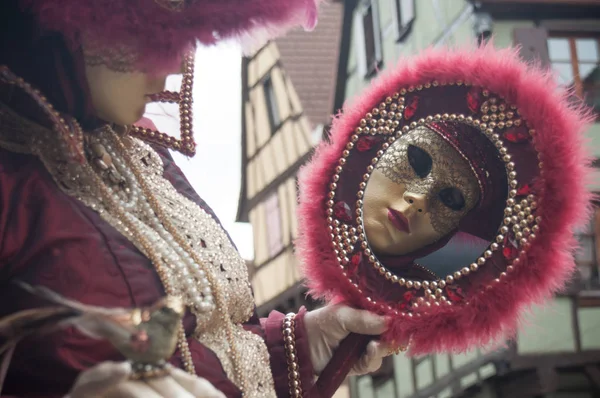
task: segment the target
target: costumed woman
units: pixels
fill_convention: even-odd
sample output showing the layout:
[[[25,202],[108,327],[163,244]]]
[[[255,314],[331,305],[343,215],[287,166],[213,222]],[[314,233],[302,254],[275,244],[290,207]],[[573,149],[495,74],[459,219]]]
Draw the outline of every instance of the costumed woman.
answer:
[[[330,360],[334,349],[350,332],[377,335],[387,328],[385,317],[339,305],[287,315],[273,313],[266,319],[257,319],[245,264],[209,207],[198,197],[171,158],[169,149],[193,155],[194,143],[191,134],[191,52],[196,42],[210,45],[223,38],[252,39],[270,37],[298,24],[310,28],[316,23],[317,6],[314,0],[224,0],[219,2],[192,0],[3,0],[1,12],[0,103],[0,318],[44,303],[11,282],[15,280],[49,288],[67,298],[94,306],[131,308],[150,305],[166,295],[180,296],[187,308],[168,375],[153,378],[134,373],[125,358],[108,342],[87,337],[74,328],[40,337],[28,337],[17,345],[6,375],[1,397],[193,397],[270,397],[300,396]],[[147,122],[141,127],[131,127],[143,116],[146,104],[154,100],[178,101],[182,117],[182,140],[166,138]],[[377,369],[390,349],[383,343],[373,342],[353,371],[362,374]],[[180,72],[183,64],[184,80],[181,93],[163,93],[166,75]]]

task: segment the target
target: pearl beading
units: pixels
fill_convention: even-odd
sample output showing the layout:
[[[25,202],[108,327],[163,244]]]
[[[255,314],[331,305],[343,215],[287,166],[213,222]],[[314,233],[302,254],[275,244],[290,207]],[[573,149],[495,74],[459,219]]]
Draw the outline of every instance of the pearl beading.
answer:
[[[152,228],[148,230],[148,237],[152,245],[158,252],[164,263],[168,264],[172,272],[169,278],[171,282],[183,287],[187,302],[192,304],[196,310],[202,313],[209,313],[215,309],[214,297],[205,271],[194,261],[190,255],[178,245],[173,236],[163,225],[156,215],[149,202],[144,195],[134,174],[119,157],[109,140],[102,136],[100,141],[111,157],[116,168],[125,178],[131,193],[129,201],[124,201],[118,193],[119,187],[111,187],[113,199],[126,209],[137,209],[142,212],[139,216],[147,220]],[[125,216],[140,229],[147,229],[143,222],[131,212],[126,212]],[[179,277],[177,283],[172,279]]]
[[[536,130],[528,127],[515,106],[509,104],[502,98],[482,89],[484,100],[479,109],[483,115],[479,118],[462,114],[436,114],[415,120],[400,127],[406,109],[405,95],[439,86],[472,86],[467,82],[434,82],[404,88],[387,97],[361,119],[342,153],[329,184],[326,205],[327,222],[333,251],[337,258],[339,269],[349,288],[366,297],[371,310],[390,312],[400,316],[418,316],[429,307],[453,304],[445,295],[444,288],[480,269],[495,252],[503,249],[507,234],[512,230],[515,234],[518,256],[513,260],[508,262],[505,271],[499,272],[498,277],[480,289],[479,294],[506,280],[511,272],[520,265],[531,245],[536,239],[542,218],[534,215],[539,205],[538,195],[529,194],[519,202],[517,196],[519,183],[517,179],[516,166],[501,136],[507,128],[524,126],[536,150]],[[365,189],[376,164],[384,153],[397,138],[420,126],[439,121],[457,121],[477,128],[497,147],[506,168],[509,190],[505,210],[505,216],[494,240],[476,261],[447,276],[431,281],[408,280],[395,275],[380,262],[369,247],[363,225],[363,200]],[[418,297],[409,309],[400,309],[373,298],[364,292],[347,270],[351,262],[350,257],[358,243],[367,260],[385,279],[408,289],[424,289],[424,297]],[[382,136],[380,148],[367,167],[356,195],[355,212],[351,216],[353,225],[346,224],[335,216],[336,196],[340,177],[361,136]],[[538,167],[540,175],[544,174],[543,160],[538,150]]]
[[[290,397],[297,398],[302,397],[303,393],[301,382],[295,338],[295,324],[296,313],[288,313],[285,317],[282,325],[282,329],[285,348],[288,367],[288,384]]]

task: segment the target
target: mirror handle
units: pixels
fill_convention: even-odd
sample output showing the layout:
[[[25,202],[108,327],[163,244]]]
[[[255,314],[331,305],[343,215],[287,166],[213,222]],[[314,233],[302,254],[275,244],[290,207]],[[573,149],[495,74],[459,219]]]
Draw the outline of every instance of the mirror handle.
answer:
[[[325,368],[321,373],[315,384],[309,391],[308,398],[331,398],[343,382],[352,368],[361,356],[365,353],[368,343],[375,338],[373,336],[350,333],[341,343],[334,353],[331,359]]]

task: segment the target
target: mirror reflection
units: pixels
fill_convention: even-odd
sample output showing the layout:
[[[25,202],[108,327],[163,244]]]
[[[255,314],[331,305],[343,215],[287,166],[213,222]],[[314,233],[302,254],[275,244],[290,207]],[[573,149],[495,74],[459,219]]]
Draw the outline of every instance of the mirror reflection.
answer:
[[[430,269],[439,278],[456,271],[476,258],[490,242],[470,240],[466,247],[455,235],[461,221],[477,204],[480,198],[480,186],[477,178],[469,163],[449,141],[428,126],[421,126],[402,135],[383,154],[372,172],[365,191],[363,204],[365,233],[371,249],[379,257],[392,256],[396,258],[409,257],[413,260],[424,258],[418,263]]]

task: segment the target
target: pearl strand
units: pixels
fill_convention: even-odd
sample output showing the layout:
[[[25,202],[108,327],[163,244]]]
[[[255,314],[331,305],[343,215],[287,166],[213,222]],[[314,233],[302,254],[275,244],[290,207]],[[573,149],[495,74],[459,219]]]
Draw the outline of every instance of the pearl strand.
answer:
[[[197,264],[203,264],[197,254],[190,246],[186,240],[177,230],[166,216],[163,210],[151,190],[142,176],[143,173],[138,168],[132,160],[119,136],[115,132],[111,130],[113,140],[118,146],[129,166],[135,175],[145,197],[150,203],[154,211],[165,227],[169,231],[176,241],[192,258]],[[244,395],[247,383],[240,367],[240,360],[235,343],[235,328],[228,311],[224,298],[218,288],[218,283],[210,273],[207,273],[207,277],[213,289],[217,303],[217,308],[221,309],[218,313],[226,326],[226,333],[230,349],[230,353],[234,369],[235,376],[237,377],[242,395]]]
[[[127,217],[127,213],[120,207],[118,202],[114,198],[112,192],[105,185],[101,179],[95,172],[88,162],[84,162],[83,167],[93,179],[96,187],[101,195],[106,207],[114,211],[117,217],[126,227],[129,233],[135,241],[139,242],[154,265],[167,295],[178,295],[173,286],[172,280],[168,274],[159,255],[155,253],[152,245],[140,231],[136,228],[136,224]],[[183,363],[187,372],[193,375],[196,375],[195,367],[192,360],[189,347],[182,322],[180,328],[178,339],[178,346],[181,353]]]
[[[156,215],[148,201],[143,195],[134,175],[124,162],[119,159],[110,142],[103,140],[102,142],[118,170],[127,179],[133,195],[142,198],[137,208],[141,210],[146,219],[150,222],[152,228],[157,234],[149,237],[165,261],[169,261],[176,273],[180,275],[179,285],[182,286],[190,303],[201,313],[208,313],[214,310],[215,306],[211,288],[205,272],[176,242],[172,234],[166,230],[160,220]],[[142,229],[146,226],[132,214],[126,213],[128,217]],[[123,202],[115,192],[114,196],[123,206]]]
[[[135,136],[147,142],[153,142],[166,148],[170,148],[180,152],[187,156],[194,156],[196,152],[196,145],[193,138],[192,117],[192,98],[194,67],[194,54],[190,53],[185,58],[183,77],[180,93],[167,91],[154,96],[153,100],[165,103],[174,103],[179,105],[180,119],[180,140],[158,131],[133,125],[129,131],[129,135]]]
[[[128,187],[127,187],[125,192],[129,195],[129,201],[123,200],[117,189],[111,187],[113,197],[116,201],[120,203],[125,209],[130,210],[134,210],[138,203],[140,191],[135,186],[135,177],[130,171],[125,168],[123,163],[118,157],[114,156],[111,152],[108,147],[106,149],[110,156],[114,166],[120,173],[124,177]]]

